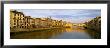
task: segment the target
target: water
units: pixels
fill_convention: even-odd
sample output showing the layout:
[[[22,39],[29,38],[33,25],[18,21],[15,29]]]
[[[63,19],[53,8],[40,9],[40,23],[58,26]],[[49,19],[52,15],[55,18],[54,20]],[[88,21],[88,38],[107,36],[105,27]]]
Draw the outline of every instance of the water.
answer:
[[[74,28],[66,28],[52,29],[46,30],[31,32],[27,32],[21,33],[11,34],[10,38],[13,39],[100,39],[101,38],[100,33],[92,30],[85,29],[78,27],[80,28],[76,27],[72,27]]]

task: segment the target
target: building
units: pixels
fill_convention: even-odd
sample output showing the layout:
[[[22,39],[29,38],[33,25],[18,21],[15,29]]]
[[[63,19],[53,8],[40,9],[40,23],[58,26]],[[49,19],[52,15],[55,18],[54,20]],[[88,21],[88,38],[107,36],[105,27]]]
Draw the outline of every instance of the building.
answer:
[[[31,17],[29,16],[25,16],[24,19],[25,28],[28,29],[32,26],[30,26],[30,21]]]
[[[52,22],[52,27],[57,27],[57,22],[58,21],[54,20]]]
[[[30,18],[30,28],[36,28],[35,23],[35,19],[34,18]]]
[[[46,28],[44,27],[48,27],[48,23],[49,23],[47,19],[45,18],[41,18],[41,23],[40,21],[41,27]]]
[[[35,18],[35,24],[36,28],[40,28],[41,26],[41,18]]]
[[[52,23],[53,19],[52,21],[51,17],[47,18],[45,18],[47,21],[47,25],[48,27],[52,27]]]
[[[66,27],[72,27],[74,25],[72,23],[68,22],[67,22],[65,26]]]
[[[14,16],[16,15],[16,11],[14,10],[10,10],[10,28],[15,28],[16,26],[17,25],[13,23],[15,23],[15,19],[13,18],[17,18]]]
[[[17,30],[21,29],[19,30],[26,29],[39,28],[44,28],[57,27],[68,27],[72,26],[72,23],[66,22],[67,21],[58,20],[54,20],[50,18],[52,17],[42,18],[33,18],[30,16],[26,16],[21,12],[19,12],[15,10],[10,10],[10,28],[13,29],[19,29]]]
[[[15,10],[10,10],[10,28],[23,28],[24,24],[24,20],[23,22],[24,18],[24,14],[21,12],[19,12]]]

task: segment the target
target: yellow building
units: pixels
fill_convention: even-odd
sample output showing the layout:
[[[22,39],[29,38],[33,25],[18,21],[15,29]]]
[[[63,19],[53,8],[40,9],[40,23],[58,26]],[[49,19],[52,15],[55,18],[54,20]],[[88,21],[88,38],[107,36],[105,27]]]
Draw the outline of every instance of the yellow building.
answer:
[[[68,22],[67,22],[65,26],[66,27],[72,27],[74,25],[72,23]]]
[[[21,12],[19,12],[15,10],[10,10],[10,28],[14,29],[17,28],[18,30],[21,29],[25,29],[38,28],[44,28],[57,27],[71,27],[72,25],[73,24],[69,22],[67,23],[66,21],[58,20],[54,20],[50,18],[52,17],[46,18],[31,18],[31,16],[26,16]]]
[[[63,25],[64,28],[66,24],[66,21],[63,21],[62,25]]]
[[[14,24],[14,19],[16,12],[17,11],[11,10],[10,11],[10,28],[15,28],[13,27],[17,25]]]
[[[52,27],[52,21],[54,21],[50,18],[52,17],[48,18],[46,18],[47,22],[47,26],[50,27]]]
[[[29,16],[25,16],[24,20],[25,28],[29,29],[30,27],[30,21],[31,17]]]
[[[56,20],[56,26],[59,27],[59,23],[60,24],[58,20]]]
[[[35,24],[36,28],[40,28],[41,24],[41,18],[35,18]]]
[[[24,14],[21,12],[15,11],[17,10],[10,10],[10,28],[23,28],[24,24],[23,19],[24,21]]]
[[[30,18],[29,22],[30,20],[30,28],[36,28],[35,23],[35,18]]]
[[[50,18],[52,17],[48,18],[41,18],[41,26],[42,26],[45,27],[43,26],[48,27],[52,27],[52,21],[54,21]]]
[[[52,23],[52,27],[56,27],[57,25],[57,24],[56,20],[53,20]]]

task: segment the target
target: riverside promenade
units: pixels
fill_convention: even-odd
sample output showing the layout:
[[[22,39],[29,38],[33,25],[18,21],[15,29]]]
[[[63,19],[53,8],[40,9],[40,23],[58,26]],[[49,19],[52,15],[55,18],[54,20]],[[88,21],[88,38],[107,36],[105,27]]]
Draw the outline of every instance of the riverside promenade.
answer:
[[[20,28],[10,29],[11,34],[12,33],[16,32],[14,33],[21,32],[28,32],[32,31],[30,32],[35,31],[46,30],[51,29],[55,29],[62,28],[64,27],[51,27],[49,28],[30,28],[26,29]]]

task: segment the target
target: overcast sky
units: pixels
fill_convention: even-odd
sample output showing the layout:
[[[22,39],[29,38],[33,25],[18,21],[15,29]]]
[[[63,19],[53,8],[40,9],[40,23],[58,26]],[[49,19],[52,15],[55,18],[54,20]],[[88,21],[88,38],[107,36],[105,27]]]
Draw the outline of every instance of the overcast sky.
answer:
[[[96,17],[97,16],[101,16],[101,10],[99,9],[16,9],[16,10],[24,13],[24,15],[38,18],[43,18],[50,17],[50,15],[52,19],[61,20],[62,20],[74,23],[83,23]]]

